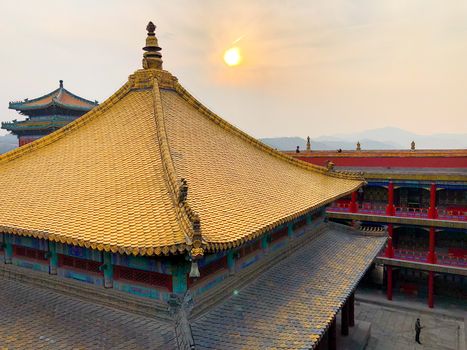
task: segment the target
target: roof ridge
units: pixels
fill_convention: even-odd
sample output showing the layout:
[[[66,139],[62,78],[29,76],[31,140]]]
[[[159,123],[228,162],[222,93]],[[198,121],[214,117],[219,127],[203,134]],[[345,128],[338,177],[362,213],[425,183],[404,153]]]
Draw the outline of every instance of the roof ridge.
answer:
[[[172,199],[181,229],[185,237],[190,255],[194,258],[198,258],[204,255],[204,249],[205,243],[202,239],[201,234],[200,220],[198,214],[194,212],[187,201],[188,187],[186,180],[177,176],[176,170],[171,153],[165,124],[164,115],[158,80],[157,76],[153,76],[153,86],[154,110],[158,140],[164,172],[167,178],[166,184]]]
[[[0,164],[8,162],[24,155],[53,143],[68,134],[78,129],[91,121],[113,106],[116,103],[124,97],[131,89],[132,85],[130,81],[128,81],[118,90],[100,105],[63,127],[52,133],[25,145],[0,155]]]
[[[463,157],[467,156],[467,149],[422,149],[412,150],[408,149],[406,150],[397,149],[393,150],[343,150],[339,152],[335,150],[317,150],[300,152],[299,157],[337,157],[341,158],[346,157],[358,158],[385,157],[397,157],[401,156],[408,157],[425,157],[423,158],[448,156],[451,157]],[[295,154],[295,151],[283,151],[287,154]]]
[[[357,172],[338,171],[313,164],[299,160],[278,151],[254,138],[225,120],[213,112],[205,106],[186,90],[179,82],[175,82],[174,86],[176,91],[182,98],[208,118],[229,132],[232,133],[258,148],[268,153],[272,156],[304,169],[324,174],[332,177],[359,180],[364,180],[361,174]]]
[[[58,91],[60,90],[60,87],[48,93],[39,97],[33,99],[29,99],[21,101],[15,101],[9,102],[9,109],[16,109],[11,106],[26,104],[24,103],[32,103],[42,99],[53,95]]]

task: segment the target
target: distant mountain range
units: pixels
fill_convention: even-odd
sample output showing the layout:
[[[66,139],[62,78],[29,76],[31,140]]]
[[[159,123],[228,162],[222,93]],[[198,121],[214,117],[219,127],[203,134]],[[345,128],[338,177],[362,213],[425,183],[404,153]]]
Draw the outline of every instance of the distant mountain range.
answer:
[[[315,150],[330,150],[343,149],[352,150],[356,148],[356,143],[360,142],[362,150],[391,149],[410,149],[411,142],[415,141],[417,149],[467,149],[467,134],[442,134],[420,135],[406,131],[402,129],[390,127],[383,128],[374,129],[356,133],[352,133],[328,135],[318,137],[311,139],[311,148]],[[262,138],[261,141],[274,148],[281,150],[295,150],[298,145],[302,151],[306,149],[306,139],[299,137],[276,137],[274,138]]]
[[[18,142],[17,137],[13,135],[7,134],[8,135],[0,136],[0,154],[8,151],[18,146]]]
[[[355,133],[338,134],[316,137],[311,140],[311,146],[312,150],[328,150],[345,149],[352,150],[356,148],[356,142],[360,142],[362,150],[389,149],[410,149],[410,142],[415,141],[417,149],[467,149],[467,134],[443,134],[421,135],[416,134],[397,128],[387,127]],[[306,139],[299,137],[275,137],[273,138],[262,138],[260,140],[270,146],[279,150],[295,150],[298,145],[302,151],[306,149]],[[0,136],[0,153],[6,152],[18,146],[17,136],[12,135],[8,135]]]

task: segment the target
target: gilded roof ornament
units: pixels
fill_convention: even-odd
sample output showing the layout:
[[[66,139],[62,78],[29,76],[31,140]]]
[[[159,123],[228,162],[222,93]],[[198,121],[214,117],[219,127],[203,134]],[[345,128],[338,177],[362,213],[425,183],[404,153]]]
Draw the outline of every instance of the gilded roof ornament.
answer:
[[[162,48],[158,46],[158,40],[155,35],[155,31],[156,27],[150,20],[146,28],[147,32],[146,45],[143,49],[145,51],[143,55],[143,69],[157,69],[162,70],[162,56],[160,52]]]
[[[361,151],[361,145],[359,141],[358,141],[356,145],[356,151]]]
[[[306,149],[307,151],[311,151],[311,141],[309,136],[308,135],[307,140]]]
[[[411,150],[414,151],[415,149],[415,143],[413,140],[411,143]]]

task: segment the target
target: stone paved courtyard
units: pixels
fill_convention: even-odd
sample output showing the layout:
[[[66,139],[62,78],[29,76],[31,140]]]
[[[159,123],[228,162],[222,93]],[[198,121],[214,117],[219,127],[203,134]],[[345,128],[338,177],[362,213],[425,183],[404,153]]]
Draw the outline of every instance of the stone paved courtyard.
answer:
[[[363,303],[357,303],[355,309],[357,320],[363,320],[371,323],[371,337],[366,350],[403,350],[422,349],[445,350],[465,350],[464,322],[458,321],[454,319],[436,315],[403,310],[371,304]],[[424,328],[421,333],[421,338],[422,346],[414,342],[415,336],[414,326],[417,317],[419,317]]]

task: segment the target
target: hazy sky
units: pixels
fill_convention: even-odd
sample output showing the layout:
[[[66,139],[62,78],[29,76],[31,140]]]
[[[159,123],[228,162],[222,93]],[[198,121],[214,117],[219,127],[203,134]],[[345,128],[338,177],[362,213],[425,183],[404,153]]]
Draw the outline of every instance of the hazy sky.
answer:
[[[283,136],[315,136],[389,126],[399,127],[422,134],[441,132],[467,132],[467,1],[394,0],[220,1],[88,1],[84,0],[64,1],[0,1],[0,121],[19,118],[15,111],[8,110],[8,101],[37,97],[58,87],[58,80],[62,78],[67,89],[85,98],[102,101],[119,88],[133,71],[140,68],[147,21],[152,20],[157,26],[156,33],[163,51],[164,68],[174,74],[187,89],[207,106],[227,120],[256,137]],[[223,53],[239,38],[236,44],[242,51],[244,63],[236,67],[227,67],[222,60]]]

